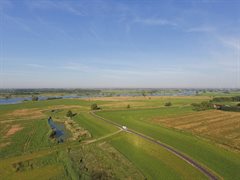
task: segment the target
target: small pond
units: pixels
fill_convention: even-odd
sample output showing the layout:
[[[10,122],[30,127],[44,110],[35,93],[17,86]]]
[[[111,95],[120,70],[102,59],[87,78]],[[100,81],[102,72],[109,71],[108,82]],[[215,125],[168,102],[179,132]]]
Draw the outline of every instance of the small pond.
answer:
[[[64,123],[53,121],[54,120],[50,117],[49,116],[48,122],[49,126],[50,126],[54,133],[53,138],[55,138],[56,139],[58,143],[62,143],[68,139],[70,135],[70,134],[66,128],[64,124]]]

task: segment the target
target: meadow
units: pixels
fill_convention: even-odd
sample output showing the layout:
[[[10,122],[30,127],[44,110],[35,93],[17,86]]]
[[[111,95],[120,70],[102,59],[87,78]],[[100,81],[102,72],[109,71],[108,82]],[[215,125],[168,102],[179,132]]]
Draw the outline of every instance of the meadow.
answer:
[[[186,154],[192,157],[198,161],[206,165],[212,169],[220,175],[227,178],[232,179],[239,177],[238,167],[240,166],[240,158],[239,153],[229,152],[229,150],[220,147],[216,144],[212,142],[190,133],[187,131],[184,132],[165,127],[160,124],[156,123],[155,119],[176,118],[180,114],[184,113],[188,113],[192,110],[188,107],[171,107],[167,108],[140,110],[116,111],[97,112],[99,115],[109,119],[113,120],[130,128],[154,138],[160,141],[170,145],[175,148],[180,150]]]
[[[155,97],[145,97],[111,97],[76,99],[61,99],[32,102],[28,101],[20,104],[0,105],[0,173],[1,179],[75,179],[152,179],[190,179],[194,177],[198,179],[208,179],[205,175],[182,159],[163,148],[147,140],[125,131],[91,115],[91,104],[96,103],[101,109],[96,114],[118,123],[145,135],[149,136],[170,146],[192,158],[220,178],[229,179],[239,179],[240,175],[237,169],[240,165],[239,142],[239,113],[227,112],[212,110],[197,112],[192,110],[191,104],[209,100],[209,96]],[[69,138],[66,142],[59,144],[50,138],[51,129],[46,121],[50,115],[57,123],[74,122],[73,129],[69,129]],[[83,137],[73,140],[74,131],[81,129],[90,133],[89,137]],[[69,110],[77,114],[70,120],[66,115]],[[172,107],[166,107],[165,102],[172,102]],[[40,176],[41,172],[45,175]]]

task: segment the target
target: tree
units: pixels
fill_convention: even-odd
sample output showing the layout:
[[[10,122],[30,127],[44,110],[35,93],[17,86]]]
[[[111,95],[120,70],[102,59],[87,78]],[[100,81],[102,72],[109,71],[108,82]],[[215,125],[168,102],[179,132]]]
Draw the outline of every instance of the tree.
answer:
[[[7,99],[11,98],[11,95],[7,95],[6,94],[5,99]]]
[[[193,110],[198,111],[205,111],[203,110],[213,109],[213,104],[211,102],[205,101],[200,103],[195,103],[191,104],[193,108]]]
[[[32,96],[32,101],[38,101],[39,100],[38,96]]]
[[[68,117],[72,118],[74,115],[71,110],[69,110],[66,115]]]
[[[199,91],[197,91],[195,93],[197,97],[199,95]]]
[[[128,110],[130,108],[130,104],[128,104],[127,107]]]
[[[171,102],[167,102],[166,101],[165,106],[172,106],[172,103]]]
[[[95,103],[91,105],[91,110],[99,110],[100,109],[96,103]]]

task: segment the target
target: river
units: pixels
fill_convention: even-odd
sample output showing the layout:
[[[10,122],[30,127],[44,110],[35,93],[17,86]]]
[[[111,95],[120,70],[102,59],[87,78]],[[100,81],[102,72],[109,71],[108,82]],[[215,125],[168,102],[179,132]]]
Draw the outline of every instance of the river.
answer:
[[[0,104],[16,104],[21,103],[25,101],[31,101],[32,99],[32,97],[14,97],[12,98],[0,98]],[[40,101],[47,100],[49,98],[67,99],[72,98],[83,98],[87,96],[68,95],[65,96],[56,96],[52,97],[51,95],[51,97],[47,96],[38,96],[39,100]]]

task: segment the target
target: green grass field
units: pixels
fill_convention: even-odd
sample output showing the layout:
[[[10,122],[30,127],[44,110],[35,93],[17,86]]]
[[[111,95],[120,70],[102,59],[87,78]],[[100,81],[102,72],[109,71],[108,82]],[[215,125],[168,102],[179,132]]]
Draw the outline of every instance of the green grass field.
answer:
[[[193,177],[196,179],[206,179],[205,175],[181,159],[159,146],[132,134],[127,133],[112,125],[93,116],[89,113],[91,104],[96,103],[104,110],[97,113],[97,114],[119,123],[137,131],[161,141],[175,148],[196,160],[206,167],[225,179],[238,179],[240,176],[238,169],[240,165],[240,157],[239,152],[234,152],[230,149],[226,150],[225,148],[215,144],[211,138],[207,139],[201,138],[187,129],[177,130],[173,126],[167,127],[158,122],[161,120],[176,119],[196,114],[189,105],[194,102],[200,102],[209,99],[209,97],[195,97],[119,97],[80,99],[60,99],[48,101],[30,102],[25,102],[21,104],[4,105],[0,105],[0,179],[14,179],[18,178],[25,179],[65,179],[92,179],[96,178],[121,179],[190,179]],[[47,122],[47,117],[52,116],[57,122],[62,123],[69,120],[65,115],[70,110],[77,114],[72,119],[76,124],[73,125],[78,128],[80,127],[91,134],[90,138],[81,138],[81,141],[68,139],[64,144],[59,144],[49,138],[51,130]],[[171,101],[173,105],[172,107],[164,107],[164,103]],[[130,103],[131,109],[125,108]],[[74,132],[69,130],[70,134]],[[44,175],[40,176],[42,172]]]
[[[78,122],[80,125],[81,126],[87,129],[91,132],[93,138],[98,138],[114,132],[118,130],[117,128],[105,122],[98,120],[91,115],[87,112],[83,112],[81,113],[75,117],[74,116],[74,121]]]
[[[2,137],[1,135],[0,143],[5,143],[3,142],[10,144],[5,147],[0,149],[0,156],[1,158],[10,156],[18,154],[18,155],[26,153],[31,151],[35,151],[46,147],[50,147],[51,143],[48,137],[50,129],[49,128],[46,120],[35,120],[33,121],[26,121],[14,123],[13,122],[8,125],[8,127],[19,125],[22,129],[15,133],[15,134],[9,136],[3,135],[6,133],[1,133]]]
[[[119,123],[137,131],[159,140],[175,148],[192,157],[196,160],[207,166],[216,172],[223,177],[230,179],[237,179],[240,175],[238,169],[240,165],[240,157],[239,153],[231,152],[220,147],[211,142],[186,132],[182,132],[167,128],[160,125],[155,124],[152,120],[156,118],[176,117],[177,116],[192,111],[187,107],[180,108],[178,107],[172,107],[168,108],[163,108],[151,110],[138,110],[120,111],[98,112],[98,115],[105,117],[105,118],[113,120]]]
[[[131,134],[125,134],[125,133],[120,136],[114,138],[110,140],[110,143],[123,154],[131,161],[133,162],[135,166],[139,168],[143,173],[147,179],[191,179],[191,177],[196,177],[196,179],[207,179],[206,177],[194,168],[187,163],[181,160],[181,159],[159,146],[141,138]]]

